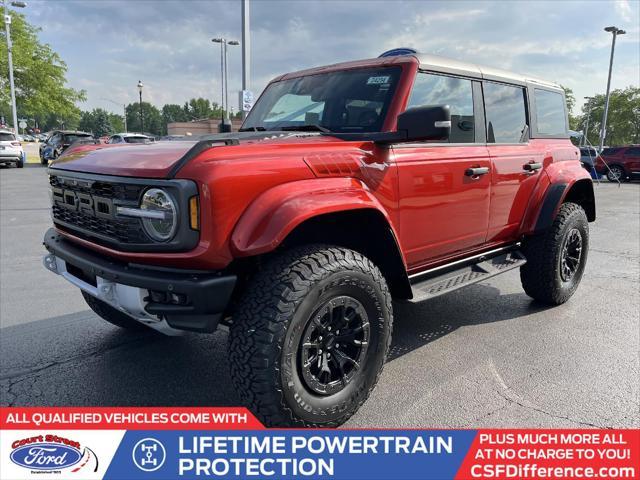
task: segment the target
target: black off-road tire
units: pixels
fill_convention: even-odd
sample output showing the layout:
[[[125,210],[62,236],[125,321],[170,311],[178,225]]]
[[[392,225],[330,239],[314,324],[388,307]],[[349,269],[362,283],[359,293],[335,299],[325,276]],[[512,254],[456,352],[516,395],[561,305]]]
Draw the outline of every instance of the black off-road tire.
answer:
[[[232,379],[240,396],[253,413],[267,426],[290,427],[336,427],[343,423],[359,409],[375,386],[382,371],[391,340],[393,317],[391,299],[385,279],[377,267],[367,258],[355,251],[331,246],[311,245],[286,251],[272,258],[252,279],[236,312],[230,329],[229,352]],[[336,393],[323,396],[313,391],[305,381],[300,357],[304,333],[318,317],[319,309],[333,299],[337,302],[346,295],[358,300],[366,313],[370,328],[368,346],[356,375]]]
[[[528,295],[536,300],[549,305],[559,305],[566,302],[575,292],[581,280],[586,263],[589,245],[589,233],[588,222],[585,212],[581,206],[570,202],[562,204],[551,227],[545,233],[528,238],[523,244],[523,252],[527,260],[520,270],[520,275],[523,288]],[[564,281],[561,270],[562,253],[569,236],[574,229],[580,233],[582,243],[580,260],[577,269],[570,279]]]
[[[99,316],[110,323],[121,328],[133,331],[148,331],[152,329],[135,320],[99,299],[83,291],[82,294],[89,307]]]

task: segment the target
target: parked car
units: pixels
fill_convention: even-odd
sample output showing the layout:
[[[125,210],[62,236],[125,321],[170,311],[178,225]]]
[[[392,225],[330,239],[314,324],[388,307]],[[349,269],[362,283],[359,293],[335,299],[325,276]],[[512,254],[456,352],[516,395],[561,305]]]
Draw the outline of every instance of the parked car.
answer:
[[[640,178],[640,145],[630,145],[626,146],[605,148],[602,153],[597,159],[596,164],[596,171],[601,174],[606,175],[609,181],[625,181]]]
[[[25,155],[21,144],[14,133],[8,130],[0,130],[0,164],[7,165],[12,164],[19,168],[23,168],[25,161]]]
[[[135,144],[142,144],[151,143],[152,139],[148,136],[143,134],[129,133],[120,133],[111,136],[107,143],[112,144],[126,143]]]
[[[88,305],[103,319],[125,329],[152,328],[172,335],[182,330],[212,332],[222,324],[230,327],[228,357],[232,379],[242,399],[262,421],[271,426],[333,427],[345,422],[366,401],[380,376],[390,344],[393,322],[392,299],[420,302],[519,267],[524,292],[540,302],[554,306],[566,302],[579,287],[589,250],[589,225],[596,215],[592,180],[580,164],[580,152],[569,140],[564,91],[559,84],[407,50],[405,54],[315,68],[278,77],[267,86],[238,133],[214,135],[199,141],[167,142],[121,149],[87,146],[54,162],[50,169],[53,228],[45,233],[45,267],[79,287]]]
[[[93,138],[91,133],[76,131],[58,130],[60,131],[53,131],[44,143],[40,144],[39,150],[40,160],[43,165],[47,165],[49,161],[57,159],[70,145],[79,140],[92,140]]]

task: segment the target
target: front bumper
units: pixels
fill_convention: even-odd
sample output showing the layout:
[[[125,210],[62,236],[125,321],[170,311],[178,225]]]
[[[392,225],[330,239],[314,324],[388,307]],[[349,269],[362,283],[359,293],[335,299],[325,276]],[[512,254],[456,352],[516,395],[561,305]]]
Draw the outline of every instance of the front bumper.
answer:
[[[219,272],[206,272],[152,267],[143,265],[120,263],[74,244],[51,228],[45,234],[44,245],[50,254],[44,257],[44,264],[47,269],[61,276],[79,288],[143,323],[164,333],[173,334],[180,330],[207,332],[214,331],[227,307],[237,280],[234,275],[224,275]],[[178,304],[172,303],[172,299],[179,299]],[[158,302],[158,296],[167,301]]]

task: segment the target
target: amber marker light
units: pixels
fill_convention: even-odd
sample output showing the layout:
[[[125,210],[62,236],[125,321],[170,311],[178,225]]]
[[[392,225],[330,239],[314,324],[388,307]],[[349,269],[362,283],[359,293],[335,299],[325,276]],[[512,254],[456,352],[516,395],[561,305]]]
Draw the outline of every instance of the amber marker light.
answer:
[[[190,198],[189,203],[190,221],[190,225],[191,229],[195,230],[199,230],[199,204],[197,195]]]

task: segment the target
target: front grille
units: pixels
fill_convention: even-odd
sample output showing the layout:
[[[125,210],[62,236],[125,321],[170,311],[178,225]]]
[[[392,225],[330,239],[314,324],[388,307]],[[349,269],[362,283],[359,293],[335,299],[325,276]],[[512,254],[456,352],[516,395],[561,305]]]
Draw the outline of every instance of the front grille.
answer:
[[[179,252],[191,250],[199,243],[199,231],[191,229],[189,211],[190,198],[198,195],[197,183],[184,179],[145,179],[60,171],[55,169],[50,169],[50,183],[53,200],[52,215],[54,223],[58,229],[90,242],[117,250],[131,252]],[[137,208],[145,190],[153,187],[165,189],[176,202],[176,208],[178,213],[176,234],[167,242],[157,242],[150,238],[144,229],[140,218],[119,214],[118,207]]]
[[[141,185],[79,179],[50,175],[50,182],[54,195],[54,203],[52,207],[53,221],[70,233],[102,245],[111,246],[115,243],[128,245],[135,244],[147,244],[151,241],[144,231],[139,219],[127,217],[116,217],[114,213],[117,205],[137,206],[145,187]],[[105,213],[104,203],[99,204],[97,198],[102,202],[106,199],[111,211]],[[77,200],[71,192],[82,195]],[[65,204],[64,197],[71,198]],[[89,207],[93,198],[93,207]],[[97,215],[92,209],[98,210]]]
[[[136,244],[148,242],[149,240],[143,229],[138,219],[109,220],[85,214],[55,205],[52,207],[54,220],[60,222],[66,227],[72,231],[78,228],[86,232],[79,232],[80,236],[89,239],[94,239],[92,235],[86,233],[90,232],[112,239],[118,242],[127,244],[132,243]],[[98,241],[100,237],[95,236]]]

